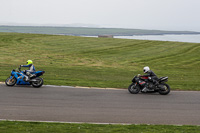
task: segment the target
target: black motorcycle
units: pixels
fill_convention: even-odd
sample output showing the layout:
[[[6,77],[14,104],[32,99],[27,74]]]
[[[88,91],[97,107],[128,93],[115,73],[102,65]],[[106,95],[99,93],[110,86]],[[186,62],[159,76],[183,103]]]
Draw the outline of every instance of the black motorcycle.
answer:
[[[157,84],[155,85],[152,81],[150,77],[137,75],[132,79],[132,83],[128,88],[129,92],[132,94],[136,94],[140,92],[141,91],[142,93],[142,89],[146,86],[148,89],[147,93],[150,92],[157,92],[162,95],[167,95],[170,91],[170,86],[164,82],[167,82],[168,81],[168,77],[161,77],[157,80]]]

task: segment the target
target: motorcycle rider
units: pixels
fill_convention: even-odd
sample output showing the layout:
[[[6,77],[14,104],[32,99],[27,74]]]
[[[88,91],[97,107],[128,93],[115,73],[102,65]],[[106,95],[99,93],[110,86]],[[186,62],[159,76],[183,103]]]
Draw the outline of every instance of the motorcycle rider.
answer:
[[[36,76],[31,73],[35,72],[35,68],[33,64],[33,61],[31,60],[27,60],[27,65],[20,65],[20,67],[29,67],[29,70],[24,70],[24,72],[26,75],[25,74],[26,79],[24,80],[28,81],[31,80],[29,79],[33,77]]]
[[[149,70],[151,69],[147,66],[143,68],[144,73],[146,73],[146,75],[141,75],[147,77],[148,77],[148,79],[152,82],[153,82],[154,85],[158,85],[158,81],[157,83],[158,78],[155,73],[151,70]],[[147,86],[147,82],[145,85],[145,86],[142,91],[145,92],[147,92],[149,90]]]

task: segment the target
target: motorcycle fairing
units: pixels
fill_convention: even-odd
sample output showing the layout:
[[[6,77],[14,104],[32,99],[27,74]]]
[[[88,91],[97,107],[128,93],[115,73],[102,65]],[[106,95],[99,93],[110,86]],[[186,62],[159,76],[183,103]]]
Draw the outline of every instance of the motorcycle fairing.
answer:
[[[26,82],[23,80],[25,76],[24,77],[24,73],[21,72],[21,73],[13,71],[11,73],[10,79],[14,78],[12,77],[14,76],[17,80],[16,84],[19,85],[30,85],[30,83],[28,82]]]
[[[33,72],[30,74],[35,74],[36,76],[37,77],[42,76],[40,75],[44,75],[42,74],[46,72],[44,71],[35,71],[37,72]]]

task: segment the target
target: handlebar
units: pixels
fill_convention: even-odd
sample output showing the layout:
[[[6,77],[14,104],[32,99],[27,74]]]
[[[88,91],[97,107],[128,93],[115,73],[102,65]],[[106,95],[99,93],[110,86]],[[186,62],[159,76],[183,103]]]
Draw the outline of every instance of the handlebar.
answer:
[[[18,69],[19,69],[20,72],[21,70],[21,64]]]

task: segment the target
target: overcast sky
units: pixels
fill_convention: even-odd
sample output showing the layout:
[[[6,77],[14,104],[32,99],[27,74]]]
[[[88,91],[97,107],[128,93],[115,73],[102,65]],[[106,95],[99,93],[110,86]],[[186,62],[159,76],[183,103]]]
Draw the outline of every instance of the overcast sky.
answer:
[[[78,23],[96,25],[102,27],[131,28],[136,29],[149,29],[172,30],[185,30],[200,31],[200,0],[0,0],[0,24],[18,23],[23,24],[74,24]]]

